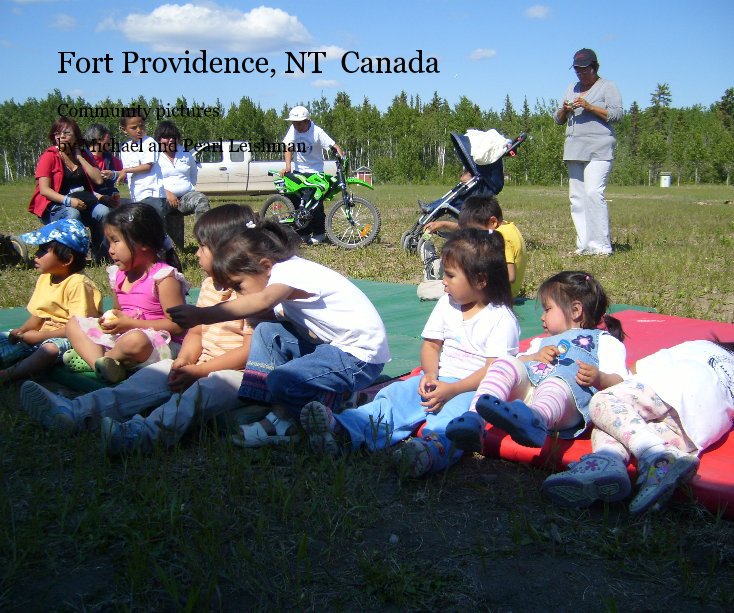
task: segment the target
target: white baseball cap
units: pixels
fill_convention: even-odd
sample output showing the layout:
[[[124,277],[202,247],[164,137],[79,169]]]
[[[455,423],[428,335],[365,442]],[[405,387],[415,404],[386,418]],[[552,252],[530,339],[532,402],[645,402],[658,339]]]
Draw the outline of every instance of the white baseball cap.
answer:
[[[310,114],[307,108],[303,106],[296,106],[291,109],[288,117],[287,118],[288,121],[302,121],[310,119]]]

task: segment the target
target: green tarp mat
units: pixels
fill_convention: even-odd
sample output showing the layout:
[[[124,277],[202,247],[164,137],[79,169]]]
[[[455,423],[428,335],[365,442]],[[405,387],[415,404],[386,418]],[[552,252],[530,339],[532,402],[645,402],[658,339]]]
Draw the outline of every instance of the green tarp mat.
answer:
[[[376,282],[372,281],[357,280],[353,282],[370,298],[382,317],[386,327],[392,359],[385,367],[382,378],[392,378],[401,376],[413,370],[419,363],[421,341],[420,334],[427,319],[436,303],[431,301],[421,302],[417,297],[415,285]],[[523,339],[543,333],[540,318],[541,310],[535,300],[517,299],[514,309],[520,323]],[[74,374],[59,366],[51,374],[51,379],[78,391],[84,392],[96,389],[103,384],[91,373],[84,375]],[[21,325],[28,315],[24,308],[0,309],[0,329],[8,330]],[[610,312],[625,310],[653,311],[651,308],[618,304],[611,307]],[[189,303],[195,303],[198,296],[198,289],[192,289],[187,299]],[[105,298],[104,305],[105,309],[111,307],[111,298]]]

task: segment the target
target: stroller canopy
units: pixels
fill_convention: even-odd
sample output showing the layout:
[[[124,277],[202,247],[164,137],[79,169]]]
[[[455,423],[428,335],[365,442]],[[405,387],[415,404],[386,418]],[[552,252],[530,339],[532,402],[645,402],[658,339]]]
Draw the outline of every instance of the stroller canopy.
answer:
[[[480,165],[476,163],[471,154],[471,144],[468,136],[456,133],[452,131],[450,134],[452,143],[459,159],[466,170],[479,177],[480,181],[484,183],[475,193],[477,195],[491,195],[498,194],[502,189],[504,185],[504,175],[502,158],[491,164],[484,165]]]

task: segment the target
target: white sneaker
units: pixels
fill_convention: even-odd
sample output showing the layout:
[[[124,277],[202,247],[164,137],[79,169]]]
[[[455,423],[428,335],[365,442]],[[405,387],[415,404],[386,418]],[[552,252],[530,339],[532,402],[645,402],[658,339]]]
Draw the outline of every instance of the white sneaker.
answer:
[[[541,487],[541,491],[555,503],[561,506],[580,508],[588,507],[596,500],[615,502],[626,498],[631,490],[631,484],[626,467],[621,459],[611,456],[592,453],[584,456],[577,462],[570,465],[568,470],[551,475],[546,479]]]
[[[667,450],[663,452],[641,458],[638,467],[639,476],[637,482],[640,488],[637,494],[630,503],[629,509],[630,515],[637,515],[649,509],[659,510],[673,494],[676,488],[687,481],[695,474],[700,462],[698,457],[676,450]]]

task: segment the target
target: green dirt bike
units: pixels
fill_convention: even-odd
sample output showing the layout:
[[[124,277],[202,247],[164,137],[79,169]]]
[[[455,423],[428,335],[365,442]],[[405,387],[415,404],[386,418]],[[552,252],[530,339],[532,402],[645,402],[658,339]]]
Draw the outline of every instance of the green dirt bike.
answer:
[[[316,206],[338,196],[342,197],[325,212],[325,229],[328,239],[337,246],[346,249],[353,249],[367,246],[374,241],[380,231],[381,223],[380,213],[373,203],[364,198],[354,196],[348,186],[359,185],[372,189],[371,185],[360,179],[346,176],[347,159],[340,157],[333,146],[331,150],[335,154],[337,174],[316,173],[309,176],[294,174],[295,180],[288,176],[281,177],[278,171],[270,170],[267,175],[274,177],[273,181],[278,194],[270,197],[264,203],[260,213],[263,219],[269,218],[283,224],[289,225],[297,231],[307,228],[313,217]],[[304,203],[302,193],[309,194]]]

